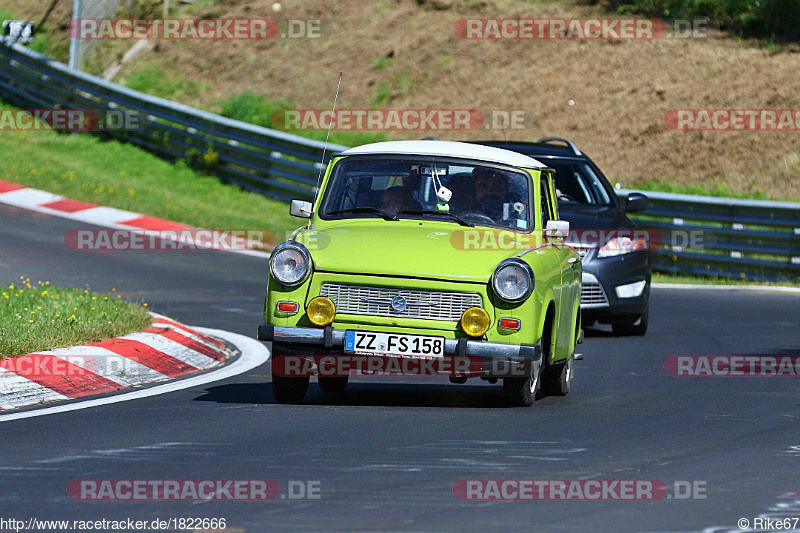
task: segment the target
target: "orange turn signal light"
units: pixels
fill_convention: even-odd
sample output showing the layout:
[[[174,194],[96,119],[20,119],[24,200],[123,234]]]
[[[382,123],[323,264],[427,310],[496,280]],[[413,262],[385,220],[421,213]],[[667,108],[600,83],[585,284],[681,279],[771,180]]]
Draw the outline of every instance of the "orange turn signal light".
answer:
[[[282,301],[277,304],[277,311],[285,313],[297,313],[299,309],[299,304],[295,302]]]
[[[509,330],[513,330],[518,331],[521,327],[521,322],[519,319],[511,318],[501,318],[498,324],[500,328]]]

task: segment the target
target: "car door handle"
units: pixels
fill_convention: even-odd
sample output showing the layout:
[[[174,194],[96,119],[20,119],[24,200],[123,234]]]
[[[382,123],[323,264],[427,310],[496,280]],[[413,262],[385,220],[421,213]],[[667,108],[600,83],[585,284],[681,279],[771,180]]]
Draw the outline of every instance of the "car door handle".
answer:
[[[575,263],[581,260],[580,257],[572,257],[568,259],[568,263]]]

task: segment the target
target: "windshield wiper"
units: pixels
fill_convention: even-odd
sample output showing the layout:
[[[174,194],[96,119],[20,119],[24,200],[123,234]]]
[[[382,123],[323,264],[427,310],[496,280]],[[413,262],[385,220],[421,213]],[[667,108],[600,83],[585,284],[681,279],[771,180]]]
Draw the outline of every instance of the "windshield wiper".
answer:
[[[475,227],[474,223],[467,222],[455,215],[451,213],[442,211],[428,210],[404,210],[402,211],[398,211],[397,214],[422,215],[435,215],[448,217],[463,226],[471,227]]]
[[[352,208],[333,211],[325,214],[329,215],[333,215],[351,213],[372,213],[377,214],[386,220],[398,221],[397,217],[383,210],[377,208],[371,207],[356,207]]]

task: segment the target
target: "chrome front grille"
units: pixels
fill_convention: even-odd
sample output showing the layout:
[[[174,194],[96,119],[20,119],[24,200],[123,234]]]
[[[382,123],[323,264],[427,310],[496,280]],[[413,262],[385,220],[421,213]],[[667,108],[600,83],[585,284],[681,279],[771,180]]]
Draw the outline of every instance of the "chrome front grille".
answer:
[[[585,308],[604,307],[609,305],[609,303],[605,292],[602,286],[596,277],[590,273],[582,272],[581,299],[581,307]]]
[[[321,288],[320,295],[330,298],[335,304],[337,313],[432,320],[459,321],[464,311],[471,307],[482,307],[481,295],[473,293],[444,292],[358,286],[324,283]],[[392,308],[392,300],[400,295],[405,301],[405,309],[399,312]]]

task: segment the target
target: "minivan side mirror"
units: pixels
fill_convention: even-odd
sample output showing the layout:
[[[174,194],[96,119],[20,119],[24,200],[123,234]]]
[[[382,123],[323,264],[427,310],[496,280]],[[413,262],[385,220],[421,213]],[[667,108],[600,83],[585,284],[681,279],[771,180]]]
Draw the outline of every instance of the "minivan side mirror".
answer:
[[[623,206],[625,211],[630,213],[643,211],[647,209],[649,205],[649,200],[647,196],[641,193],[635,192],[631,192],[627,197],[625,201]]]
[[[312,209],[313,207],[311,202],[300,200],[291,200],[290,211],[290,215],[301,218],[311,218]]]

